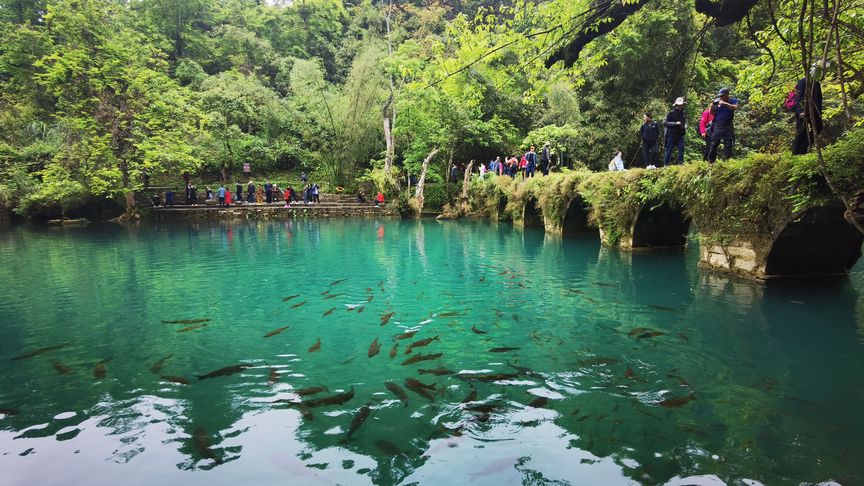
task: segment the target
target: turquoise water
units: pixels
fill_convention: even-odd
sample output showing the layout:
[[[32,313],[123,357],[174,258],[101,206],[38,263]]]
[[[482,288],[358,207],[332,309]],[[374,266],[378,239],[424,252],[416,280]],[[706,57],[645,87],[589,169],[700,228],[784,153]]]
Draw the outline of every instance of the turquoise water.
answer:
[[[697,269],[697,252],[633,255],[602,249],[596,239],[562,239],[481,222],[297,220],[269,223],[38,228],[16,227],[0,232],[0,457],[3,484],[296,484],[795,484],[834,480],[846,485],[864,483],[864,296],[864,266],[859,264],[848,280],[767,286]],[[353,390],[353,398],[332,405],[302,406],[293,402],[343,396]],[[409,376],[435,387],[426,398],[404,386]],[[235,373],[202,380],[196,377],[232,365],[244,365]],[[384,383],[395,382],[408,395],[406,406]],[[397,357],[389,357],[397,335],[415,330],[415,336],[399,341]],[[367,419],[346,438],[357,413],[369,412]],[[405,355],[408,344],[429,338],[432,342]],[[301,397],[296,391],[318,386],[328,390]],[[440,358],[402,365],[416,354]],[[381,353],[369,358],[370,345],[377,337]],[[419,370],[440,369],[454,374],[420,374]],[[204,323],[170,324],[161,321],[200,320]]]

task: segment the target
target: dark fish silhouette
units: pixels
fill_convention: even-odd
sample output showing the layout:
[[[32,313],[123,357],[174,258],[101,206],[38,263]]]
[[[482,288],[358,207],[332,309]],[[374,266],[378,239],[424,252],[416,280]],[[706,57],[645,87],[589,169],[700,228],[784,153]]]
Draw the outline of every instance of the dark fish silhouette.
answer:
[[[208,317],[203,319],[195,319],[173,320],[162,320],[163,323],[170,324],[197,324],[212,321]]]
[[[60,349],[70,344],[72,342],[68,342],[60,344],[54,345],[43,348],[38,349],[24,354],[11,358],[11,361],[20,360],[36,356],[47,353],[54,350]]]
[[[188,385],[190,384],[190,381],[182,377],[171,375],[161,375],[160,378],[167,381],[179,384]]]
[[[641,334],[637,337],[637,339],[641,339],[650,338],[662,335],[664,334],[664,332],[658,331],[648,331],[650,332],[645,332]]]
[[[372,357],[376,355],[380,352],[381,348],[381,344],[378,343],[378,338],[376,337],[370,345],[368,351],[368,357]]]
[[[373,300],[374,296],[375,295],[371,295],[367,298],[367,302],[371,302]]]
[[[358,310],[357,311],[358,314],[363,312],[365,308],[364,306],[359,306]]]
[[[173,357],[173,353],[171,353],[160,359],[154,363],[150,370],[152,373],[157,374],[160,372],[165,362],[172,357]]]
[[[681,397],[666,399],[658,403],[659,406],[669,408],[677,408],[682,406],[693,400],[697,399],[694,393],[689,395],[684,397]]]
[[[445,375],[454,374],[455,372],[451,370],[439,367],[439,368],[427,370],[422,369],[418,369],[418,371],[421,375],[426,374],[430,374],[438,376]]]
[[[514,313],[513,312],[512,317],[513,320],[518,322],[519,320],[518,314]]]
[[[11,408],[0,408],[0,415],[6,415],[10,416],[19,414],[21,412],[17,409]]]
[[[493,348],[488,351],[495,353],[500,353],[513,351],[521,349],[518,347],[499,347],[497,348]]]
[[[595,285],[605,287],[614,287],[617,285],[608,283],[602,282],[593,282]]]
[[[281,333],[285,330],[289,328],[289,326],[287,325],[276,329],[269,332],[264,335],[264,338],[269,338],[276,335]]]
[[[343,278],[343,279],[336,280],[330,283],[329,286],[333,286],[338,285],[338,284],[347,280],[347,278]]]
[[[335,293],[337,294],[332,294],[328,295],[321,300],[328,300],[339,297],[346,294],[342,293]]]
[[[369,416],[371,412],[371,407],[369,403],[367,403],[360,408],[354,416],[346,436],[347,439],[350,440],[351,436],[360,428]]]
[[[330,289],[326,290],[320,293],[319,295],[323,296],[326,295],[330,293]]]
[[[343,365],[348,364],[355,360],[357,357],[357,355],[354,356],[339,363]]]
[[[456,317],[464,315],[464,311],[447,311],[437,314],[437,317]]]
[[[308,352],[315,352],[320,350],[321,346],[321,341],[320,336],[315,343],[308,350]]]
[[[472,388],[472,391],[460,402],[464,404],[472,402],[476,400],[477,398],[477,392],[476,388]]]
[[[55,360],[51,360],[51,363],[57,373],[64,375],[71,375],[76,373],[73,370],[64,364],[60,362]]]
[[[354,396],[354,388],[352,387],[349,391],[335,395],[316,399],[304,400],[302,404],[311,408],[328,405],[339,405],[351,400]]]
[[[295,295],[288,296],[282,299],[282,302],[286,302],[299,296],[299,294],[295,294]]]
[[[531,402],[529,404],[530,407],[539,408],[545,407],[548,403],[548,398],[546,397],[537,397]]]
[[[410,354],[414,348],[426,346],[435,340],[439,340],[439,336],[436,336],[416,341],[408,346],[404,354]]]
[[[295,392],[300,396],[307,396],[323,392],[328,391],[327,387],[323,386],[313,386],[315,387],[310,387],[298,390]]]
[[[402,362],[402,365],[407,365],[416,363],[420,361],[431,360],[438,359],[443,356],[443,353],[439,353],[424,355],[420,353],[413,356]]]
[[[472,326],[471,330],[476,334],[481,334],[479,335],[486,334],[487,334],[487,331],[483,331],[476,328],[476,325],[472,325]]]
[[[324,316],[327,316],[333,313],[336,309],[336,307],[335,307],[326,311],[322,314],[322,318]]]
[[[659,310],[670,312],[676,312],[680,310],[672,307],[664,306],[660,305],[648,304],[647,307]]]
[[[481,283],[485,281],[485,277],[480,277],[478,281],[478,283]]]
[[[300,307],[304,305],[309,301],[302,301],[304,302],[300,302],[291,306],[292,310],[294,308],[296,308]]]
[[[386,455],[395,456],[402,455],[403,453],[398,447],[391,443],[387,441],[383,440],[377,440],[374,444],[379,451]]]
[[[414,336],[418,331],[417,330],[404,333],[399,335],[395,338],[397,341],[410,338]]]
[[[410,382],[406,379],[405,385],[408,389],[424,397],[431,401],[434,401],[434,396],[429,393],[428,389],[418,385],[416,379]]]
[[[381,316],[381,324],[382,326],[386,325],[389,321],[395,314],[395,312],[390,312]]]
[[[436,390],[436,384],[431,384],[431,385],[423,383],[416,379],[409,377],[405,381],[406,385],[410,385],[430,390]]]
[[[398,351],[398,347],[399,343],[397,341],[392,347],[389,353],[389,357],[392,359],[393,358],[397,355]]]
[[[651,329],[649,328],[641,327],[637,327],[628,332],[628,336],[632,337],[643,333],[651,331]]]
[[[97,363],[94,367],[92,371],[94,378],[99,379],[104,379],[107,374],[107,363],[111,361],[114,357],[109,357]]]
[[[184,328],[177,331],[178,333],[187,332],[207,327],[207,323],[203,324],[195,325]]]
[[[520,375],[517,373],[507,373],[485,374],[460,374],[455,375],[457,378],[466,381],[478,381],[489,382],[512,379],[517,377]]]
[[[406,408],[408,404],[408,396],[401,387],[397,384],[393,382],[386,382],[385,384],[386,388],[399,398],[399,399]]]
[[[272,386],[277,382],[279,381],[280,375],[277,369],[272,367],[269,367],[268,386]]]
[[[238,364],[218,369],[207,374],[203,375],[198,375],[198,379],[201,380],[213,378],[223,376],[228,376],[242,371],[250,367],[252,365],[244,364]]]
[[[203,427],[197,427],[193,433],[193,440],[199,455],[203,458],[211,459],[218,464],[222,464],[223,462],[222,458],[216,455],[214,451],[211,449],[209,435]]]

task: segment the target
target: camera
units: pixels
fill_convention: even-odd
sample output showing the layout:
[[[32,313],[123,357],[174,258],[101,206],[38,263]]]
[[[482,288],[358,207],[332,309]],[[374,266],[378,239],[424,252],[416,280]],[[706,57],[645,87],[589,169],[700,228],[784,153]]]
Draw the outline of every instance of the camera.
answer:
[[[718,103],[722,100],[719,98],[715,98],[712,102],[712,106],[716,107],[720,104]]]

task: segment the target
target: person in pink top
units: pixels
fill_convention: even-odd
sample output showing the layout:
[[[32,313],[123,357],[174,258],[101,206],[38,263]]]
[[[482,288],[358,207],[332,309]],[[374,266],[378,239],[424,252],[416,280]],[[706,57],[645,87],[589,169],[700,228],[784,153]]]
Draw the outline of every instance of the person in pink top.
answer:
[[[712,130],[712,122],[715,114],[712,111],[712,106],[709,104],[706,110],[702,114],[699,125],[699,134],[705,142],[705,148],[703,151],[703,160],[708,161],[708,153],[710,146]]]

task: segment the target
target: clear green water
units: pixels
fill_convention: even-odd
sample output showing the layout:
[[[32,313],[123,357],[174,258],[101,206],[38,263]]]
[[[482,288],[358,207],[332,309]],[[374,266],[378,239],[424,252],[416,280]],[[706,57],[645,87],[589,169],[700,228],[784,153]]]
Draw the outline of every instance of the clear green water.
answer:
[[[766,286],[699,270],[694,247],[685,254],[630,255],[602,249],[595,239],[563,240],[486,223],[297,220],[293,222],[49,229],[13,228],[0,233],[0,408],[17,409],[17,414],[0,415],[0,468],[3,484],[411,484],[759,484],[795,484],[833,479],[847,485],[864,484],[864,297],[864,268],[860,263],[848,281]],[[354,389],[355,396],[343,404],[315,407],[305,419],[299,407],[273,403],[277,399],[300,400],[293,390],[323,385],[329,391],[304,397],[306,401]],[[496,382],[471,382],[452,375],[420,375],[417,370],[440,367],[460,373],[513,374]],[[433,402],[404,387],[408,376],[437,385]],[[195,376],[238,363],[251,366],[234,375],[198,380]],[[371,414],[349,441],[344,440],[355,413],[368,403]],[[160,321],[211,318],[206,328],[177,333],[184,326]],[[419,328],[415,337],[400,342],[398,357],[388,357],[396,334]],[[417,353],[443,353],[441,359],[406,365],[400,363]],[[407,408],[383,384],[397,381],[409,396]],[[17,361],[11,358],[45,347],[69,342],[67,346]],[[438,339],[406,356],[406,344],[436,335]],[[210,443],[210,452],[195,444],[195,429]],[[380,355],[366,356],[375,337],[382,345]],[[186,386],[159,377],[172,374],[192,381]],[[150,371],[155,362],[171,353],[158,375]],[[108,357],[102,380],[94,367]],[[265,339],[264,334],[287,325],[286,331]],[[519,347],[515,351],[491,353],[496,347]],[[477,401],[462,405],[473,388]],[[396,312],[382,327],[382,314]],[[308,351],[320,336],[320,351]]]

